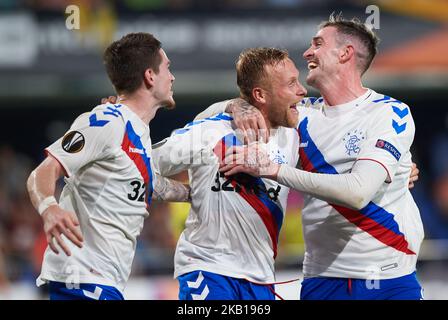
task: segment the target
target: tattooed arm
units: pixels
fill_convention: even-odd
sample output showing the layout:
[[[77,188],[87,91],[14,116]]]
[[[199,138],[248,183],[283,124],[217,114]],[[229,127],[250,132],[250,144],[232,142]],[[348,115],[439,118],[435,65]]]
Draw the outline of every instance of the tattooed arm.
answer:
[[[290,166],[285,164],[278,164],[271,161],[269,155],[266,151],[263,146],[255,143],[248,146],[236,146],[227,150],[226,156],[221,165],[220,171],[225,173],[225,177],[242,172],[258,177],[263,177],[274,180],[287,187],[306,193],[311,196],[329,203],[341,205],[352,209],[359,210],[363,208],[372,200],[387,178],[387,172],[383,166],[375,161],[363,160],[358,161],[354,164],[350,173],[340,174],[330,174],[307,172]]]
[[[177,181],[163,177],[164,176],[157,175],[152,196],[152,199],[160,201],[173,202],[191,202],[190,192],[191,190],[189,185],[183,184]]]
[[[219,102],[212,105],[195,117],[195,120],[198,120],[210,117],[222,112],[226,112],[232,114],[235,126],[242,132],[245,141],[249,143],[250,142],[258,141],[262,139],[267,142],[269,138],[269,132],[268,132],[265,120],[260,110],[253,106],[245,100],[241,98],[236,98],[220,102]]]
[[[248,143],[262,140],[265,142],[267,142],[269,138],[269,133],[267,129],[266,123],[261,111],[242,98],[237,98],[230,100],[227,104],[226,112],[232,113],[234,121],[235,126],[240,130],[241,130],[244,137],[245,142]]]

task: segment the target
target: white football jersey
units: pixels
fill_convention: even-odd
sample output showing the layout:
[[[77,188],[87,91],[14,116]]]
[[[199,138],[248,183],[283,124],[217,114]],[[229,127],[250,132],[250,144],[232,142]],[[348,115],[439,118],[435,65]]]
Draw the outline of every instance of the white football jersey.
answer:
[[[65,241],[73,254],[68,258],[61,249],[58,256],[48,247],[45,253],[41,274],[37,282],[56,281],[68,283],[93,283],[113,286],[122,292],[129,277],[136,246],[136,238],[141,232],[151,198],[153,187],[153,172],[151,168],[151,143],[149,126],[125,105],[99,105],[90,112],[82,114],[76,119],[67,133],[45,150],[58,160],[66,172],[65,185],[58,203],[63,208],[76,213],[80,223],[80,227],[84,240],[82,249],[77,247],[64,237]]]
[[[231,123],[232,118],[225,114],[218,114],[217,116],[193,122],[181,129],[177,130],[168,138],[153,147],[153,156],[156,169],[164,176],[169,176],[188,169],[192,196],[192,205],[183,231],[178,242],[175,255],[175,270],[174,277],[196,270],[202,270],[231,277],[266,283],[274,281],[274,260],[277,253],[277,243],[280,229],[283,221],[289,189],[271,180],[256,178],[243,174],[231,179],[226,178],[218,172],[218,157],[222,158],[229,147],[240,144]],[[278,162],[295,166],[298,159],[298,138],[296,129],[279,128],[266,146],[272,160]]]
[[[408,184],[411,167],[411,158],[410,147],[413,141],[415,130],[414,122],[409,107],[396,99],[368,90],[365,94],[353,101],[342,105],[328,107],[321,98],[312,98],[304,100],[299,110],[300,162],[302,169],[312,172],[335,174],[349,173],[355,162],[362,159],[376,162],[383,165],[389,176],[371,202],[361,210],[354,210],[331,204],[305,195],[305,205],[302,215],[306,250],[304,264],[304,277],[315,277],[319,276],[370,279],[385,279],[398,277],[412,273],[415,269],[423,232],[419,211],[408,189]]]

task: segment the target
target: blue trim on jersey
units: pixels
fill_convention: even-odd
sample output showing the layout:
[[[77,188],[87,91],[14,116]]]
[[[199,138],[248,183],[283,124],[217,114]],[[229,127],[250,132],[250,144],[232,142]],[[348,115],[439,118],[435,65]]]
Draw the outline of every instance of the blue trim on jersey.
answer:
[[[207,118],[200,120],[195,121],[188,123],[187,123],[185,127],[189,127],[195,125],[208,121],[222,121],[220,120],[230,121],[234,119],[230,116],[225,115],[222,113],[220,113],[212,117]]]
[[[409,114],[409,109],[406,107],[402,110],[399,108],[395,106],[392,106],[393,112],[399,116],[400,118],[401,119],[402,119]]]
[[[216,115],[215,116],[199,120],[188,123],[182,128],[174,131],[174,134],[182,134],[189,131],[191,129],[190,127],[203,123],[207,121],[220,121],[224,120],[225,121],[230,121],[234,119],[230,116],[226,115],[222,113],[220,113]]]
[[[91,127],[102,127],[106,125],[106,124],[110,122],[109,120],[99,120],[98,121],[97,116],[94,112],[94,114],[90,115],[89,119],[89,123]]]
[[[222,138],[222,140],[224,143],[227,149],[231,147],[238,146],[242,146],[243,144],[236,136],[234,133],[230,133]]]
[[[320,103],[324,100],[323,99],[322,97],[316,98],[318,97],[307,97],[303,99],[302,98],[301,104],[305,104],[307,100],[313,105],[317,102]]]
[[[308,118],[306,118],[300,123],[299,127],[301,143],[305,143],[308,142],[308,146],[304,148],[304,151],[318,173],[338,174],[337,170],[334,167],[327,163],[322,154],[318,149],[314,142],[311,138],[307,129],[308,122]],[[404,235],[399,231],[399,226],[394,219],[394,215],[372,202],[369,202],[365,207],[357,211],[373,220],[377,223],[392,231],[398,235]]]
[[[308,143],[307,147],[303,147],[303,150],[312,164],[316,171],[317,172],[321,173],[334,174],[338,174],[335,168],[328,164],[325,159],[322,153],[318,149],[316,145],[310,136],[307,128],[308,126],[308,117],[306,117],[299,125],[300,140],[301,144],[304,143]]]
[[[377,223],[392,231],[398,235],[404,235],[400,231],[397,223],[394,219],[394,215],[390,213],[383,208],[379,206],[372,202],[369,202],[366,206],[359,211],[365,216],[373,220]]]
[[[142,159],[148,172],[150,186],[147,186],[147,201],[148,207],[151,203],[153,190],[153,175],[150,163],[151,159],[151,158],[147,156],[147,153],[145,148],[144,148],[139,136],[136,134],[134,130],[130,121],[128,121],[126,125],[126,130],[129,139],[136,148],[143,150],[144,154],[138,154]]]
[[[123,119],[122,113],[117,109],[122,106],[120,105],[114,105],[114,107],[108,106],[107,105],[107,109],[110,111],[103,111],[103,114],[106,115],[111,115],[116,117],[121,116]]]
[[[179,130],[175,130],[173,134],[175,135],[178,134],[182,134],[187,132],[191,129],[177,129]]]
[[[261,192],[260,194],[256,194],[256,195],[260,200],[269,210],[274,217],[277,227],[277,238],[279,234],[282,226],[283,220],[283,212],[277,204],[269,198],[266,187],[262,180],[259,178],[255,178],[255,179],[252,184],[259,186],[259,188],[266,192]],[[277,240],[278,242],[278,237]]]
[[[406,126],[407,124],[406,122],[401,125],[399,125],[397,121],[393,120],[392,121],[392,126],[396,133],[399,134],[406,130]]]
[[[217,121],[222,120],[229,121],[233,120],[233,117],[228,115],[225,115],[224,113],[220,113],[216,115],[217,116],[206,118],[205,120]]]
[[[252,185],[257,186],[256,190],[261,190],[261,192],[254,194],[268,209],[274,217],[277,225],[277,235],[279,234],[283,221],[283,211],[275,202],[270,199],[268,195],[266,186],[262,179],[258,177],[254,177],[244,173],[245,179],[245,184],[250,186]],[[226,148],[229,148],[235,146],[239,146],[243,144],[237,139],[234,133],[230,133],[222,138],[222,140],[225,144]],[[238,179],[235,180],[238,181]]]
[[[382,102],[385,103],[396,103],[401,104],[402,102],[398,100],[394,99],[389,96],[385,95],[383,95],[383,98],[374,100],[371,102],[376,103]]]
[[[97,119],[97,115],[96,113],[92,113],[89,118],[89,125],[92,127],[102,127],[106,125],[106,124],[110,122],[110,120],[99,120]],[[122,119],[123,117],[122,113],[118,110],[122,105],[120,104],[118,105],[111,105],[113,106],[108,105],[107,104],[106,109],[110,111],[103,111],[104,116],[105,115],[111,115],[115,117],[121,116]]]
[[[120,291],[114,287],[110,286],[89,283],[73,284],[70,283],[68,284],[60,282],[50,281],[49,284],[49,290],[50,300],[124,300],[124,298]]]
[[[315,97],[310,97],[308,98],[312,105],[313,104],[317,101],[317,99],[319,98]]]

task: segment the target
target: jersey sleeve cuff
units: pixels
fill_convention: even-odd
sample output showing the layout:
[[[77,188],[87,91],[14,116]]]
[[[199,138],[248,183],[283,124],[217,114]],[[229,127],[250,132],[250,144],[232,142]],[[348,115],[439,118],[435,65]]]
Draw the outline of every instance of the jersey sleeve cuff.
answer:
[[[58,157],[53,154],[49,148],[46,148],[44,151],[47,156],[50,155],[55,159],[58,161],[58,162],[62,167],[64,171],[64,175],[68,178],[70,178],[71,174],[67,167],[65,165]]]
[[[387,173],[387,177],[385,182],[387,183],[391,183],[392,181],[392,176],[390,175],[390,171],[387,167],[386,165],[379,161],[375,159],[369,158],[360,158],[355,161],[367,160],[375,162],[379,164],[385,169]]]

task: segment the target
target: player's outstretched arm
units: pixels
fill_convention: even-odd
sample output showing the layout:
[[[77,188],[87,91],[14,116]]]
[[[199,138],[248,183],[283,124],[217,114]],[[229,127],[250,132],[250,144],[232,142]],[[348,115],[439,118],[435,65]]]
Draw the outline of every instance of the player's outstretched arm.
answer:
[[[202,112],[195,116],[194,121],[201,120],[203,119],[212,117],[220,113],[226,112],[228,113],[232,113],[232,109],[228,107],[228,103],[232,100],[225,100],[223,101],[217,102],[211,105],[204,110]]]
[[[152,195],[152,199],[160,201],[175,202],[191,202],[190,192],[191,192],[190,186],[168,178],[155,174],[157,175],[153,193]]]
[[[362,160],[355,163],[350,173],[346,174],[324,174],[307,172],[284,164],[280,165],[272,162],[267,153],[261,145],[255,143],[248,146],[240,147],[235,147],[228,150],[222,164],[220,166],[220,171],[225,173],[228,176],[238,173],[246,173],[254,176],[258,176],[275,180],[284,185],[293,189],[300,191],[327,202],[340,205],[358,210],[364,208],[373,198],[387,178],[387,172],[381,165],[373,161]]]
[[[57,243],[68,256],[72,255],[67,245],[61,237],[62,234],[77,246],[82,247],[83,238],[79,228],[79,222],[75,213],[60,208],[54,196],[56,185],[56,181],[64,174],[64,170],[60,163],[52,156],[48,155],[46,159],[31,173],[27,181],[27,188],[32,204],[42,217],[44,224],[44,229],[48,245],[57,254],[60,252],[54,242],[55,239]]]

